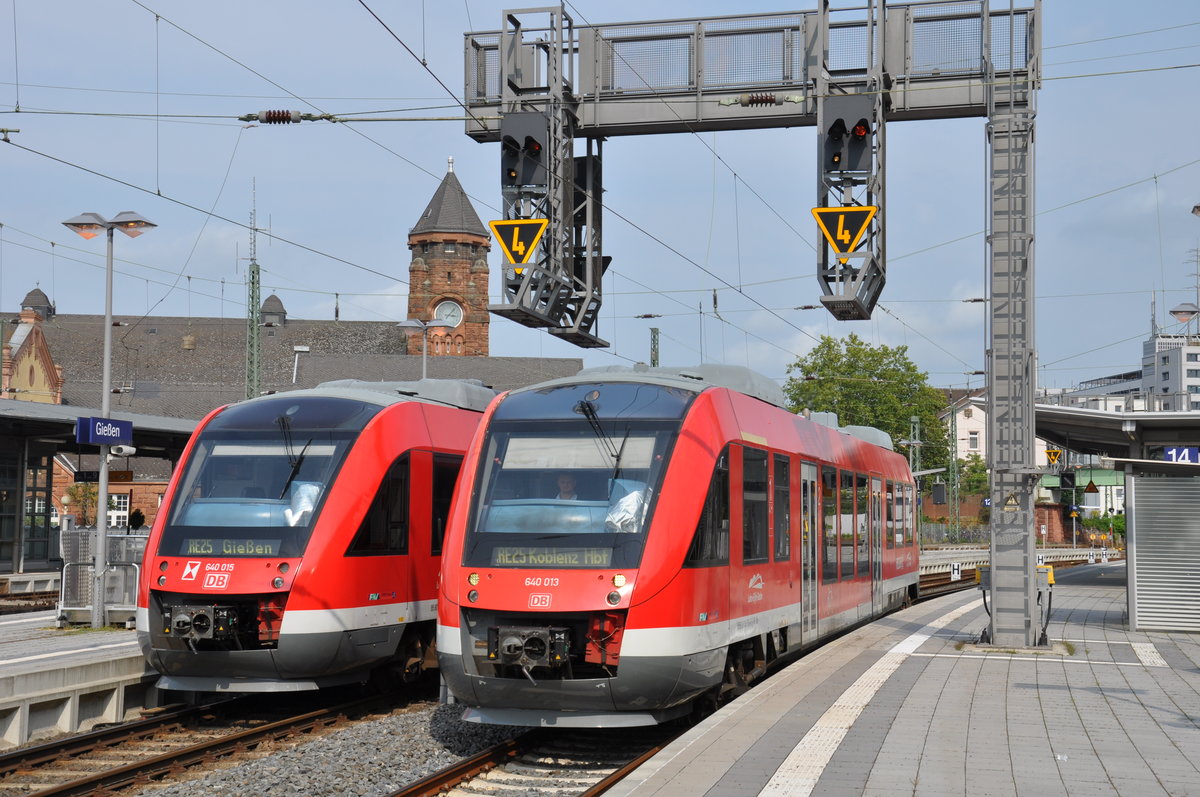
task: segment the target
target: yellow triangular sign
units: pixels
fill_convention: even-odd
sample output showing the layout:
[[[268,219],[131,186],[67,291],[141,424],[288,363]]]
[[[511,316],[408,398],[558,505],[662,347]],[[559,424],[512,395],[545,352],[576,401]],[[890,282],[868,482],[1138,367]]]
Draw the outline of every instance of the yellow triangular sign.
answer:
[[[1063,450],[1061,449],[1046,449],[1046,454],[1049,464],[1058,464],[1060,460]]]
[[[1088,484],[1083,491],[1086,493],[1098,493],[1099,491],[1093,480],[1089,480]]]
[[[1003,511],[1014,511],[1018,510],[1020,505],[1015,493],[1010,493],[1003,503]]]
[[[548,225],[548,219],[520,219],[516,220],[493,220],[488,223],[509,263],[516,264],[523,264],[527,263]]]
[[[841,256],[854,251],[862,240],[871,221],[878,210],[878,206],[843,206],[836,207],[812,208],[812,213],[830,246]],[[840,262],[844,264],[849,258],[839,257]]]

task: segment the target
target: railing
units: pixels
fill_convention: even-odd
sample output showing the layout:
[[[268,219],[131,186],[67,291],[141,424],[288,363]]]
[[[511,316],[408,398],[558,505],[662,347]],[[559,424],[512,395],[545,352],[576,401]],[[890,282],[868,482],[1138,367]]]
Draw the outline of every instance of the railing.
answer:
[[[126,533],[110,529],[107,535],[107,565],[104,575],[104,602],[107,622],[126,623],[136,615],[137,586],[140,573],[140,566],[148,537],[148,530]],[[92,556],[94,528],[76,528],[61,533],[60,541],[64,563],[59,605],[59,621],[67,623],[87,622],[91,618],[93,573]]]

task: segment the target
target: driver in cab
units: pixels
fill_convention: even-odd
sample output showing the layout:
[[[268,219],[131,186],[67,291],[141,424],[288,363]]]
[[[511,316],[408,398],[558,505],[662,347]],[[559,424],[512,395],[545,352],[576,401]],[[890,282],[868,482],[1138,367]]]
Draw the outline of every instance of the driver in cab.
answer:
[[[578,500],[579,497],[576,491],[576,480],[574,475],[569,473],[560,473],[557,477],[558,492],[555,498],[562,500]]]

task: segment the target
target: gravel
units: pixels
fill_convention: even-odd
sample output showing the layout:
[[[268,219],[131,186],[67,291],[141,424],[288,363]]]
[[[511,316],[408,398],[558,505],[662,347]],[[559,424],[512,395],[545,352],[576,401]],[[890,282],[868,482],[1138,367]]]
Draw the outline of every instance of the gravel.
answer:
[[[189,771],[190,780],[143,789],[135,794],[151,797],[191,797],[195,795],[219,795],[226,797],[341,795],[358,797],[389,794],[411,782],[525,730],[521,728],[464,723],[459,719],[463,707],[442,705],[357,723],[255,760],[205,772],[197,767]]]

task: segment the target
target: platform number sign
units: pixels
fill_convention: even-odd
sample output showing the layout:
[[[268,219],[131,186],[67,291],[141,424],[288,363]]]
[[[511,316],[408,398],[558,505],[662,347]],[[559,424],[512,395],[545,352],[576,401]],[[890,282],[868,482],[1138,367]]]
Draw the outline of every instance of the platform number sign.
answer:
[[[950,565],[950,581],[957,581],[961,580],[962,574],[962,566],[960,562],[952,562]]]
[[[524,264],[528,262],[548,225],[548,219],[520,219],[516,220],[493,220],[488,223],[509,263],[514,264]]]
[[[1164,450],[1164,456],[1165,460],[1171,462],[1195,464],[1200,464],[1200,447],[1166,447]]]

